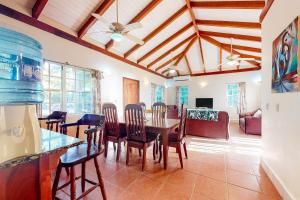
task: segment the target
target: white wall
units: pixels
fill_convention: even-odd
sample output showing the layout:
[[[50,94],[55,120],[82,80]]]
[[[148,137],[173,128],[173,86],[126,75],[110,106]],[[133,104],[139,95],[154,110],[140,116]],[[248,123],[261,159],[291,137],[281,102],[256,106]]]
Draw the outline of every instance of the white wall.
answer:
[[[0,25],[26,34],[38,40],[42,45],[44,58],[50,60],[65,63],[65,62],[82,67],[99,69],[104,72],[104,78],[102,86],[102,96],[103,102],[113,102],[118,105],[119,115],[123,109],[123,77],[127,77],[133,79],[140,80],[140,100],[146,103],[148,108],[151,103],[151,82],[162,85],[165,83],[165,79],[163,78],[132,66],[90,49],[79,45],[56,36],[23,23],[2,15],[0,15]]]
[[[222,111],[227,111],[229,114],[231,119],[236,120],[238,117],[237,113],[237,109],[232,107],[227,106],[226,91],[226,84],[231,83],[246,82],[246,90],[247,110],[252,111],[260,106],[260,101],[261,97],[260,92],[261,83],[260,82],[261,78],[260,71],[253,72],[246,72],[231,74],[216,75],[197,77],[192,77],[191,81],[183,82],[176,82],[176,85],[185,85],[189,87],[188,107],[192,108],[195,107],[195,98],[214,98],[214,109]],[[176,97],[175,86],[168,88],[168,104],[176,104]]]
[[[300,120],[299,116],[300,110],[300,92],[277,94],[271,94],[271,77],[272,55],[272,45],[273,41],[300,13],[300,0],[275,0],[270,10],[262,24],[263,66],[262,72],[263,72],[262,98],[263,112],[263,134],[263,157],[264,167],[271,177],[285,199],[300,199],[300,137],[299,126]]]

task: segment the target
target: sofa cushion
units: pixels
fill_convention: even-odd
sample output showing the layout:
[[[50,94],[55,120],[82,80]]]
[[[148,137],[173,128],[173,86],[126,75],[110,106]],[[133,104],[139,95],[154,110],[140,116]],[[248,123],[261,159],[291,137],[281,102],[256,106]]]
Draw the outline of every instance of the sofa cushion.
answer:
[[[262,113],[261,110],[257,110],[254,114],[253,117],[261,118]]]

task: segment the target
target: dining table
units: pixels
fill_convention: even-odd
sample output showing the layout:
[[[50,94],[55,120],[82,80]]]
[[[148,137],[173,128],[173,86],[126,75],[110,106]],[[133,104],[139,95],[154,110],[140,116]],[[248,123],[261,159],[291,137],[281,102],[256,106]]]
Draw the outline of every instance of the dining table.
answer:
[[[172,129],[173,131],[179,125],[180,121],[179,119],[169,119],[165,118],[155,119],[151,117],[152,118],[145,118],[145,126],[146,132],[152,132],[160,134],[162,136],[163,148],[163,161],[164,169],[167,169],[168,165],[168,147],[169,149],[168,141],[169,143],[168,136]],[[119,121],[120,128],[124,128],[125,130],[126,123],[125,125],[125,120],[124,118],[120,118]]]

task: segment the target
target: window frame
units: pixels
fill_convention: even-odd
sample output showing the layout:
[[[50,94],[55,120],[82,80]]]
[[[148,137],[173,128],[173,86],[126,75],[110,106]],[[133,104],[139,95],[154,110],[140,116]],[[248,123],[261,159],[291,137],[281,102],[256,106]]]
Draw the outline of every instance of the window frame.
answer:
[[[226,86],[226,92],[227,106],[233,108],[238,106],[239,90],[239,83],[227,83]],[[235,89],[229,88],[229,86],[235,86]],[[234,99],[232,102],[233,97]],[[229,91],[230,89],[231,91],[231,92]]]
[[[49,60],[44,60],[44,64],[48,63],[48,74],[44,74],[44,68],[43,71],[43,80],[46,76],[48,79],[48,88],[44,88],[44,92],[48,93],[49,106],[48,107],[48,114],[52,114],[51,92],[61,92],[60,103],[60,110],[65,111],[66,111],[71,114],[75,114],[92,113],[93,111],[93,103],[92,82],[92,70],[68,64],[66,64]],[[79,112],[75,110],[75,112],[71,112],[67,110],[67,106],[68,102],[67,103],[68,93],[71,92],[75,93],[75,107],[80,103],[79,99],[80,99],[79,93],[90,93],[91,99],[90,97],[90,102],[91,106],[90,111],[84,112]],[[56,78],[61,78],[61,84],[60,89],[51,89],[50,86],[50,78],[52,77],[50,72],[51,64],[53,64],[61,66],[61,76],[59,77],[53,76]],[[83,76],[83,80],[81,80],[83,83],[83,91],[79,90],[78,91],[76,87],[77,81],[76,73],[79,69],[80,70],[84,72]],[[74,80],[75,86],[74,85],[74,90],[69,90],[67,87],[67,79]],[[89,91],[86,91],[86,81],[85,81],[87,71],[90,75],[90,87]],[[73,69],[74,71],[75,77],[73,78],[68,78],[67,75],[67,68]],[[47,115],[47,113],[44,113],[44,101],[42,104],[42,115]]]
[[[183,104],[184,105],[188,105],[189,101],[188,103],[189,99],[189,87],[187,86],[178,86],[178,103],[179,105]],[[181,98],[182,93],[182,89],[185,88],[187,90],[186,93],[187,91],[186,98],[183,102],[183,103],[181,102],[182,96]]]

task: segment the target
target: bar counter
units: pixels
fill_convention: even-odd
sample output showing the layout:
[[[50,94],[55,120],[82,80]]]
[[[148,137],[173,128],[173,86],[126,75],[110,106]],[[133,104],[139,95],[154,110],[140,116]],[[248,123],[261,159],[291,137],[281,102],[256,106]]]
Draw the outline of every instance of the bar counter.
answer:
[[[84,142],[79,139],[44,129],[41,129],[40,134],[30,134],[24,135],[4,134],[0,135],[0,200],[9,199],[19,199],[17,200],[26,199],[47,199],[51,200],[51,173],[56,168],[60,155],[65,152],[69,148],[80,144]]]

